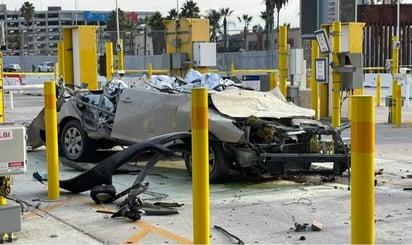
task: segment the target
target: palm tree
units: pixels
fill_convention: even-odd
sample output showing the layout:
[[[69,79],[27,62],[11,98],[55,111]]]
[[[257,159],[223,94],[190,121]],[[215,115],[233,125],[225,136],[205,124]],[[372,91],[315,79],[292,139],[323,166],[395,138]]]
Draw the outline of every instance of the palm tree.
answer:
[[[125,31],[127,30],[131,30],[133,27],[133,25],[129,22],[126,20],[126,17],[124,11],[119,8],[118,10],[119,24],[119,31],[121,30]],[[112,10],[112,11],[109,16],[109,18],[107,24],[107,31],[117,31],[117,27],[116,10]]]
[[[173,20],[174,19],[178,19],[178,13],[176,9],[177,8],[172,8],[174,9],[170,9],[168,12],[168,14],[166,18],[167,19]]]
[[[267,31],[267,40],[266,38],[267,44],[267,50],[271,50],[272,48],[272,37],[271,33],[273,32],[274,20],[274,10],[275,6],[274,1],[276,0],[265,0],[265,12]]]
[[[149,18],[148,23],[149,24],[151,28],[151,32],[153,47],[153,51],[154,55],[161,54],[162,54],[164,49],[166,49],[165,36],[165,31],[164,33],[165,27],[163,21],[164,19],[159,11],[157,11]]]
[[[269,27],[268,31],[271,32],[273,31],[274,23],[274,18],[273,18],[275,8],[277,11],[277,30],[279,30],[279,13],[281,9],[288,1],[289,0],[265,0],[265,4],[266,8],[265,10],[267,15],[267,22],[269,26]],[[268,49],[270,46],[272,45],[268,45]],[[269,43],[272,44],[271,40]]]
[[[260,14],[260,18],[262,18],[265,22],[265,30],[268,30],[269,29],[268,22],[268,14],[267,16],[266,11],[261,11]]]
[[[237,18],[239,21],[244,23],[244,31],[243,36],[244,34],[243,41],[243,47],[245,51],[246,49],[247,38],[247,34],[249,27],[250,23],[253,17],[246,14],[243,14],[242,17],[237,17]]]
[[[269,41],[268,43],[269,37],[269,19],[268,15],[266,11],[261,11],[260,16],[265,22],[265,26],[266,38],[266,50],[270,49],[269,48]]]
[[[224,50],[226,53],[228,48],[227,35],[227,24],[228,26],[227,18],[235,11],[228,8],[222,8],[219,10],[223,18],[223,38],[224,46]]]
[[[208,12],[207,10],[206,18],[210,19],[209,20],[210,32],[210,41],[215,42],[217,42],[217,34],[219,31],[220,27],[219,23],[222,16],[220,12],[216,10],[212,9],[211,8]]]
[[[198,6],[197,3],[192,0],[187,0],[183,5],[181,8],[181,12],[179,17],[188,18],[199,18],[200,16],[200,11]]]
[[[33,19],[35,11],[35,8],[33,4],[29,2],[24,2],[20,9],[20,14],[23,16],[26,27],[26,32],[28,35],[28,28],[29,24]],[[25,45],[21,45],[20,49],[20,53],[21,55],[23,54],[22,50],[24,46]],[[21,37],[21,43],[23,43],[23,34]],[[34,41],[34,31],[32,34],[32,38]],[[35,49],[34,45],[33,47],[33,51]]]

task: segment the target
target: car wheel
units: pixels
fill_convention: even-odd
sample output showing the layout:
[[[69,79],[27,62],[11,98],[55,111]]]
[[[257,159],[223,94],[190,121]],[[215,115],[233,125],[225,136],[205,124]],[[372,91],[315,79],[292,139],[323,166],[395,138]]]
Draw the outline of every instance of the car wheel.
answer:
[[[228,174],[229,170],[229,165],[225,156],[224,153],[222,146],[220,143],[214,143],[210,142],[209,149],[209,183],[215,183],[219,182]],[[192,173],[192,159],[191,154],[187,154],[184,156],[186,168],[189,174],[191,175]]]
[[[60,139],[60,144],[62,152],[69,160],[77,161],[81,161],[86,160],[91,158],[93,154],[92,154],[95,150],[92,140],[89,138],[78,120],[72,120],[67,123],[63,128]]]
[[[335,175],[342,175],[344,171],[345,172],[348,168],[348,163],[346,162],[335,162],[333,166],[333,171]],[[349,164],[350,166],[350,163]]]

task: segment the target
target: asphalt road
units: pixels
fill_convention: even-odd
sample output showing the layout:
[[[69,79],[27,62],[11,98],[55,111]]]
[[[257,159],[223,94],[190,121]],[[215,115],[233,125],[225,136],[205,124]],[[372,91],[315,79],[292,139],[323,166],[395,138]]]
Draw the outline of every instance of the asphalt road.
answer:
[[[149,184],[149,192],[142,195],[142,199],[148,201],[158,200],[182,203],[177,215],[159,216],[142,215],[142,219],[134,222],[126,219],[110,218],[109,214],[99,213],[95,210],[117,210],[114,204],[95,205],[87,192],[72,194],[61,189],[59,201],[51,201],[47,199],[48,187],[33,180],[32,172],[47,173],[46,151],[44,147],[28,153],[28,174],[13,176],[12,197],[25,201],[32,206],[23,214],[21,231],[16,233],[13,243],[22,244],[78,244],[141,243],[145,244],[174,243],[184,244],[193,242],[193,221],[192,182],[181,161],[161,161],[145,179]],[[333,182],[323,182],[320,176],[293,177],[289,179],[272,179],[264,181],[253,181],[234,174],[225,183],[210,185],[210,238],[212,244],[240,243],[215,227],[220,226],[239,238],[246,244],[331,244],[347,244],[351,242],[351,193],[348,189],[348,180],[345,176],[336,178]],[[412,153],[412,131],[408,121],[412,119],[412,108],[403,108],[403,123],[400,129],[386,122],[388,109],[380,106],[376,111],[376,122],[375,169],[383,169],[382,174],[376,176],[377,184],[375,188],[375,235],[377,244],[410,244],[412,239],[412,222],[412,191],[405,191],[405,187],[412,187]],[[15,95],[14,111],[11,111],[6,100],[6,121],[30,121],[42,108],[42,96]],[[137,176],[128,172],[112,176],[114,185],[118,192],[130,186]],[[323,225],[322,231],[313,231],[307,228],[297,233],[295,224],[311,224],[314,219]],[[60,179],[70,178],[82,173],[60,164]],[[374,93],[373,89],[367,89],[366,93]]]

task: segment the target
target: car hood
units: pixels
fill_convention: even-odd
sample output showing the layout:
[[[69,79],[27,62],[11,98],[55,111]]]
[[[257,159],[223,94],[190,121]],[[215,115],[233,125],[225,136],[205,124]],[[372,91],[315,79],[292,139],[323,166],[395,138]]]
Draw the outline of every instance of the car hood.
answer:
[[[267,92],[231,88],[220,92],[212,93],[210,97],[213,104],[219,112],[227,116],[235,118],[246,118],[250,116],[254,116],[262,118],[274,118],[279,119],[283,118],[304,117],[314,117],[315,111],[312,109],[303,108],[285,100],[278,88],[272,90]]]

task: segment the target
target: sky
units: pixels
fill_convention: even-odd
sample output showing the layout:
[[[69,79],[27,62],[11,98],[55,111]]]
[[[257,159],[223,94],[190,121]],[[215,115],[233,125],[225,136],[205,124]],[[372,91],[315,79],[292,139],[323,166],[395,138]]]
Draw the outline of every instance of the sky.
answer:
[[[201,14],[205,14],[207,10],[212,9],[229,8],[234,11],[231,16],[230,21],[230,28],[243,29],[243,24],[238,21],[237,17],[241,17],[244,13],[253,17],[250,28],[254,25],[259,24],[264,28],[264,22],[259,16],[261,11],[265,10],[264,0],[194,0],[200,8]],[[4,0],[0,0],[1,3],[6,4],[9,10],[19,9],[25,1],[28,1],[34,4],[36,10],[46,10],[48,6],[61,6],[63,10],[89,10],[110,11],[116,9],[116,0]],[[178,6],[180,8],[186,0],[117,0],[117,4],[120,9],[124,11],[160,11],[165,17],[169,10]],[[299,0],[289,0],[285,8],[282,9],[280,13],[280,24],[290,23],[292,27],[297,27],[300,25],[299,12]]]

